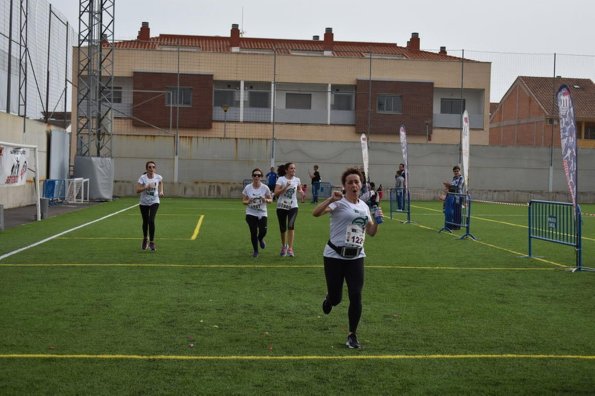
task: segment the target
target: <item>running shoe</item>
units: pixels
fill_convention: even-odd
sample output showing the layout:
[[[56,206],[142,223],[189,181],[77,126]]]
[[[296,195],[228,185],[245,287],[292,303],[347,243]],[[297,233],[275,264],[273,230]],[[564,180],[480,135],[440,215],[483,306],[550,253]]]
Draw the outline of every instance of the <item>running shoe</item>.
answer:
[[[280,252],[280,256],[283,257],[285,257],[287,254],[287,247],[288,246],[284,245],[281,250]]]
[[[349,334],[346,341],[346,346],[351,349],[356,349],[361,347],[360,343],[359,342],[355,333],[351,333],[353,334]]]
[[[329,314],[330,313],[332,309],[332,305],[328,300],[328,295],[323,302],[322,305],[322,309],[325,314]]]
[[[142,250],[146,250],[148,246],[148,241],[147,239],[143,239],[141,247]]]
[[[292,248],[288,248],[286,256],[287,255],[289,257],[294,257],[294,252]]]
[[[254,251],[252,255],[253,258],[257,258],[259,254],[258,251]]]
[[[266,245],[265,241],[263,240],[265,239],[261,239],[260,241],[259,239],[259,245],[261,249],[265,249]]]
[[[155,251],[156,250],[156,246],[155,246],[154,242],[149,242],[149,248],[151,251]]]

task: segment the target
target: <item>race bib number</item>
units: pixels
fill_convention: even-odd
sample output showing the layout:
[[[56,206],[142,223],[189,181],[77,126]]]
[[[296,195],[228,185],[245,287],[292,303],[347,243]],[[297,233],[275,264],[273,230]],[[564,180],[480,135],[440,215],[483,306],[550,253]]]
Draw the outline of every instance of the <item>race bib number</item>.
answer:
[[[365,235],[364,230],[360,227],[356,225],[351,225],[347,227],[345,238],[345,245],[353,247],[363,247],[365,239]]]
[[[249,207],[253,209],[260,209],[262,201],[262,198],[260,197],[253,197],[250,202]]]
[[[287,210],[291,209],[291,207],[292,199],[289,197],[283,196],[279,199],[279,203],[278,206],[280,209]]]

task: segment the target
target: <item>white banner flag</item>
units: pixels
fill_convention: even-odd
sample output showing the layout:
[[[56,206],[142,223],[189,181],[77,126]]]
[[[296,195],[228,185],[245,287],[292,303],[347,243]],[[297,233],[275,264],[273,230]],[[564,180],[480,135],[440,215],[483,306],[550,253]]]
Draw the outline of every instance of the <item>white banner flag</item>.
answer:
[[[563,167],[565,172],[569,191],[574,207],[577,203],[577,133],[575,116],[573,103],[569,86],[563,85],[558,89],[557,98],[560,120],[560,125],[561,143]]]
[[[0,185],[24,185],[26,182],[26,178],[29,160],[30,150],[31,149],[17,146],[11,146],[2,144],[0,147]]]
[[[406,136],[406,130],[404,125],[401,125],[400,130],[400,140],[404,165],[405,169],[404,171],[405,173],[403,176],[405,181],[404,186],[405,190],[407,190],[408,182],[409,184],[408,163],[407,143]]]
[[[365,133],[362,133],[360,138],[361,144],[363,163],[363,169],[365,173],[365,178],[368,183],[369,181],[368,166],[369,162],[368,155],[368,142]]]
[[[464,184],[464,188],[467,192],[469,187],[468,181],[469,177],[469,165],[470,143],[470,135],[469,118],[467,110],[465,110],[462,116],[463,117],[462,142],[462,161]]]

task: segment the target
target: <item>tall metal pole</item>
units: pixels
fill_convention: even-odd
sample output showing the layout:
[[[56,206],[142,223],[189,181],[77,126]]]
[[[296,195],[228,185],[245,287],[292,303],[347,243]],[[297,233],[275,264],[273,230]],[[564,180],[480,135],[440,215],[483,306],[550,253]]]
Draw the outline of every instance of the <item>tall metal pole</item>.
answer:
[[[276,95],[276,49],[277,48],[273,47],[273,71],[272,96],[272,132],[271,155],[271,167],[275,167],[276,144],[275,129]]]
[[[12,45],[13,37],[12,39],[13,13],[13,0],[10,0],[9,23],[8,50],[7,75],[7,84],[6,113],[10,115],[11,111],[10,107],[11,105],[11,99],[12,65]]]
[[[42,105],[42,109],[45,110],[44,121],[47,122],[50,117],[49,103],[50,89],[50,60],[51,46],[51,42],[52,36],[51,38],[52,15],[53,13],[52,8],[52,4],[49,4],[48,29],[47,51],[46,72],[46,85],[45,106]]]
[[[552,115],[551,121],[550,152],[549,174],[548,187],[548,191],[551,192],[553,191],[553,139],[555,126],[553,121],[555,120],[554,116],[556,104],[556,53],[554,53],[554,62],[552,84],[552,91],[553,89],[552,98],[552,110],[551,117]]]
[[[462,164],[462,115],[464,111],[463,105],[464,101],[463,97],[464,83],[464,50],[463,48],[461,59],[461,77],[460,100],[460,104],[459,125],[460,123],[459,132],[460,136],[459,137],[459,155],[458,164]]]
[[[179,169],[179,154],[178,150],[179,142],[179,109],[181,92],[180,91],[180,46],[178,42],[177,49],[177,73],[176,104],[176,129],[174,147],[175,151],[174,162],[174,183],[178,183]]]
[[[368,104],[367,125],[367,129],[366,133],[368,142],[369,142],[369,138],[371,126],[371,117],[372,95],[372,53],[370,49],[369,52],[369,76],[368,97]]]

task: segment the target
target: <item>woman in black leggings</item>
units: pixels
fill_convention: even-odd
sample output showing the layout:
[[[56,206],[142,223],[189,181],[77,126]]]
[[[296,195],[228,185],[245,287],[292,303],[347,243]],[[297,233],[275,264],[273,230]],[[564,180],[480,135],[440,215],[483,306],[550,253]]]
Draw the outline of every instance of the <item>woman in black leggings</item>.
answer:
[[[252,257],[257,258],[259,253],[258,248],[264,249],[266,245],[264,238],[267,232],[267,204],[272,202],[272,196],[269,187],[261,182],[263,175],[263,171],[259,168],[252,169],[252,183],[246,185],[242,193],[242,201],[246,208],[246,221],[249,226],[253,251]]]
[[[350,348],[361,348],[356,333],[362,311],[362,291],[364,283],[364,261],[365,253],[363,248],[366,235],[373,236],[377,233],[378,225],[374,220],[366,203],[359,199],[363,177],[360,171],[354,168],[349,168],[342,174],[342,182],[344,193],[336,191],[329,198],[322,202],[314,209],[313,214],[316,218],[329,212],[330,216],[330,237],[323,252],[324,260],[324,268],[327,287],[327,295],[322,304],[322,309],[325,314],[329,314],[334,306],[338,305],[342,301],[343,282],[347,284],[349,300],[348,316],[349,324],[349,331],[345,345]],[[383,216],[379,209],[376,215]]]
[[[156,165],[154,161],[148,161],[145,166],[146,170],[138,179],[135,192],[140,193],[140,201],[139,205],[142,218],[142,226],[143,238],[141,246],[142,251],[148,249],[155,252],[156,248],[154,241],[155,231],[155,219],[160,202],[160,198],[164,195],[163,189],[162,176],[155,173]]]

